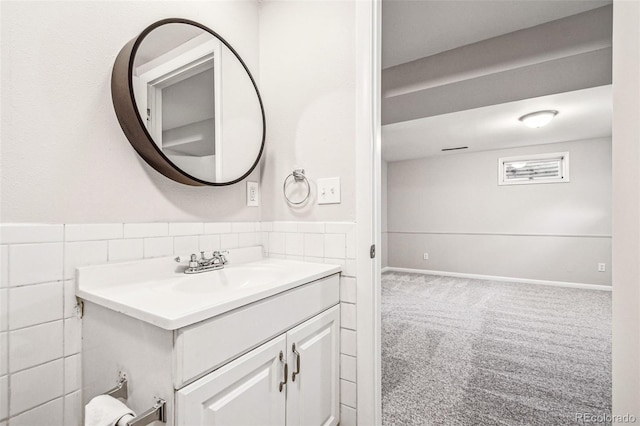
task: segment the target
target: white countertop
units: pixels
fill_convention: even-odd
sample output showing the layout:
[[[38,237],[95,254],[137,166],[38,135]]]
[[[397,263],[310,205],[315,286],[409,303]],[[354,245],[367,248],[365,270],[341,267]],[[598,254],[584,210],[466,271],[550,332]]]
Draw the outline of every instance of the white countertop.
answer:
[[[224,269],[194,274],[184,274],[171,257],[84,267],[77,269],[77,296],[83,299],[169,330],[173,330],[193,324],[302,285],[340,272],[340,265],[335,265],[266,258],[255,260],[243,254],[234,255],[233,251],[229,254],[230,262]],[[233,257],[246,261],[233,263]]]

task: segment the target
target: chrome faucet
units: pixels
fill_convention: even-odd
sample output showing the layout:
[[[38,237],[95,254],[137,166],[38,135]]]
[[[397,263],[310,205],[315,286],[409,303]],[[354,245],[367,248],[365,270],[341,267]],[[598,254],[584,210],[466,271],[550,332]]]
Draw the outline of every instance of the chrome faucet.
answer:
[[[201,251],[201,256],[199,260],[196,254],[191,254],[188,266],[184,271],[185,274],[192,274],[204,272],[206,271],[222,269],[228,262],[225,256],[229,251],[214,251],[211,258],[206,258],[204,251]],[[177,262],[181,262],[181,258],[176,256],[175,261]]]

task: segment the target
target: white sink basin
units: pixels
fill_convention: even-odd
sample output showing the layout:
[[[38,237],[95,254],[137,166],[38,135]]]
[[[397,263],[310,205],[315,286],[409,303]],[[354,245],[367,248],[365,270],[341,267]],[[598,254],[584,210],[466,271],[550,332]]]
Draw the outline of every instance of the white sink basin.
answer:
[[[265,258],[261,258],[261,247],[233,250],[227,257],[231,262],[223,269],[188,275],[183,273],[184,265],[180,266],[171,257],[84,267],[77,269],[77,295],[83,299],[153,324],[165,329],[174,330],[216,316],[245,305],[274,295],[306,283],[340,272],[340,266],[324,264]]]
[[[178,277],[168,280],[154,289],[159,292],[176,292],[196,294],[215,294],[222,297],[224,294],[241,290],[273,284],[286,278],[286,274],[281,265],[265,264],[265,262],[258,264],[254,263],[231,266],[215,271],[209,271],[197,274],[188,275],[184,274]]]

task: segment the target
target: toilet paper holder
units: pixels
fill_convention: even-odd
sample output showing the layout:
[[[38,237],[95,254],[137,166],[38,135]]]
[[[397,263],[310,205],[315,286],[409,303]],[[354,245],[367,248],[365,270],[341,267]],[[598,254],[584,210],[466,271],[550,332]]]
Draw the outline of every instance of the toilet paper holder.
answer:
[[[166,423],[166,402],[164,399],[154,396],[155,402],[152,408],[137,416],[127,423],[128,426],[143,426],[151,423],[155,421]],[[106,395],[116,398],[121,398],[126,400],[128,397],[128,381],[127,374],[123,372],[119,372],[119,378],[116,387],[106,392]]]
[[[127,374],[123,372],[119,372],[119,377],[117,385],[112,389],[106,392],[105,394],[110,396],[114,398],[128,399],[128,383]]]

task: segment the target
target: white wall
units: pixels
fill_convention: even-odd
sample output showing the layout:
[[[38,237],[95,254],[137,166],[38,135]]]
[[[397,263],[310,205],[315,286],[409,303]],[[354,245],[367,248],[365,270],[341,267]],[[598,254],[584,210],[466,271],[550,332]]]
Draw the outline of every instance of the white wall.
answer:
[[[611,285],[610,272],[597,273],[597,263],[604,262],[610,267],[611,223],[611,141],[607,138],[491,151],[475,152],[388,163],[388,236],[389,266],[556,281]],[[571,183],[498,186],[498,158],[534,153],[570,151]],[[429,252],[429,260],[423,260],[423,252]]]
[[[614,265],[613,280],[614,284],[613,297],[613,413],[617,415],[631,414],[640,419],[640,203],[640,121],[638,116],[640,109],[640,83],[638,79],[640,72],[640,2],[615,0],[614,4],[613,49],[613,204],[613,259]]]
[[[355,2],[344,1],[262,1],[260,15],[260,82],[267,118],[267,144],[262,184],[263,202],[263,220],[355,220],[355,81],[356,77],[355,42]],[[312,186],[312,199],[304,206],[295,209],[287,205],[282,189],[284,179],[295,168],[304,168]],[[315,183],[319,177],[341,177],[342,204],[317,206]]]
[[[260,208],[245,208],[245,184],[226,187],[189,187],[169,180],[146,165],[129,144],[116,119],[111,100],[110,86],[111,70],[116,56],[122,47],[148,25],[162,18],[178,17],[196,20],[218,32],[239,52],[256,78],[258,74],[258,6],[256,1],[162,2],[136,1],[119,2],[103,1],[8,2],[2,1],[2,150],[1,165],[3,222],[43,222],[48,223],[91,222],[221,220],[259,220]],[[259,180],[259,170],[250,177]]]

